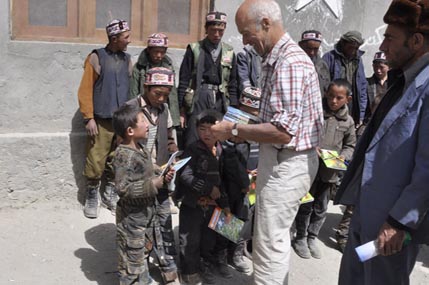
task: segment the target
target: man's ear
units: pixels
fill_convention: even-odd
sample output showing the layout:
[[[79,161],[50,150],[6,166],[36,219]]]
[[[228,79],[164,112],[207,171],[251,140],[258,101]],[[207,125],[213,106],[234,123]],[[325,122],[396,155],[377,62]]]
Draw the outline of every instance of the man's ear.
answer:
[[[269,28],[271,27],[271,20],[268,18],[263,18],[261,22],[262,29],[266,31],[270,29]]]
[[[350,103],[352,100],[352,96],[347,96],[347,103]]]
[[[410,46],[410,47],[413,51],[417,51],[423,48],[424,46],[424,35],[420,33],[415,33],[408,39]]]

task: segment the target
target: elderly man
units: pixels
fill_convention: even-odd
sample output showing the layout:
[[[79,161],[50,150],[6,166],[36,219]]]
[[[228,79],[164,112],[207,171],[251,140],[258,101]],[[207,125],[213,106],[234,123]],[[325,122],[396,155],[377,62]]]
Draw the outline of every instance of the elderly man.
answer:
[[[84,215],[89,218],[97,218],[99,210],[99,193],[100,181],[104,171],[107,159],[112,150],[112,139],[114,134],[112,124],[112,113],[120,106],[127,101],[129,92],[129,83],[132,67],[130,55],[125,52],[130,41],[130,29],[128,23],[122,20],[113,20],[107,25],[106,30],[109,41],[106,47],[94,50],[89,54],[85,61],[84,70],[78,93],[80,111],[83,116],[88,137],[87,142],[87,156],[83,175],[87,178],[87,194],[84,209]],[[107,171],[107,183],[102,196],[104,201],[108,207],[114,210],[116,206],[117,196],[113,182],[113,171]]]
[[[299,42],[299,46],[304,50],[313,62],[315,66],[318,76],[320,88],[322,95],[323,96],[331,80],[330,77],[330,72],[327,63],[323,60],[319,54],[319,50],[322,42],[322,36],[320,32],[316,30],[307,30],[302,33],[301,38]]]
[[[316,70],[310,59],[284,30],[281,11],[277,1],[247,0],[238,9],[235,20],[239,31],[243,38],[243,44],[250,44],[263,59],[261,88],[262,92],[260,111],[261,124],[254,125],[238,124],[224,121],[212,127],[215,134],[220,140],[233,139],[244,139],[260,142],[260,150],[258,170],[256,212],[253,254],[255,284],[287,284],[288,280],[290,249],[290,238],[289,231],[298,209],[300,200],[309,190],[318,168],[318,157],[315,149],[319,142],[322,130],[323,118],[321,99]]]
[[[365,52],[358,49],[364,42],[361,33],[357,31],[349,31],[341,36],[340,40],[338,42],[334,47],[334,49],[324,54],[323,58],[329,66],[331,80],[340,78],[345,79],[352,85],[352,101],[348,104],[349,111],[355,122],[356,126],[360,125],[364,119],[367,102],[367,83],[364,69],[362,56]]]
[[[337,195],[335,201],[342,204],[355,205],[355,209],[351,222],[348,242],[342,259],[339,277],[339,284],[409,284],[409,276],[414,266],[419,249],[419,243],[429,243],[429,218],[427,214],[429,207],[429,148],[427,144],[429,138],[429,0],[418,1],[408,0],[394,0],[384,17],[384,22],[388,24],[380,50],[385,53],[387,61],[392,69],[388,74],[389,87],[386,94],[375,111],[356,149],[354,157]],[[355,247],[376,239],[379,256],[362,263],[355,252]],[[407,233],[411,234],[411,244],[403,245]]]

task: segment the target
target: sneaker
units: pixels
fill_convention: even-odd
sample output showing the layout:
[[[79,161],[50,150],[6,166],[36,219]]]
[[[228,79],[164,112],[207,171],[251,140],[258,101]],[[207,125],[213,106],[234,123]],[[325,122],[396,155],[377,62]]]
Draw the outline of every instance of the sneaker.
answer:
[[[308,249],[307,239],[305,238],[303,239],[295,239],[292,244],[293,249],[295,250],[296,254],[302,258],[307,259],[311,258],[311,254],[309,248]]]
[[[321,252],[320,248],[316,239],[314,238],[308,238],[307,240],[308,246],[310,253],[313,258],[320,259],[322,255]]]
[[[216,278],[210,268],[210,264],[206,262],[203,262],[200,276],[203,282],[203,284],[216,284]]]
[[[243,256],[236,255],[232,257],[231,264],[237,271],[244,273],[247,273],[251,271],[250,267],[244,259]]]
[[[94,219],[98,217],[99,211],[100,202],[99,195],[99,187],[97,186],[91,186],[89,187],[88,188],[87,195],[83,212],[84,212],[85,217]]]
[[[102,193],[101,198],[102,201],[106,208],[110,210],[113,215],[115,215],[116,211],[116,206],[119,199],[116,189],[113,183],[111,182],[107,182],[105,186],[104,192]]]
[[[221,262],[216,264],[216,268],[220,276],[227,279],[231,279],[233,277],[231,271],[230,273],[229,266],[225,263]]]
[[[339,249],[341,253],[344,253],[346,247],[347,241],[347,239],[337,239],[337,244]]]
[[[199,274],[197,273],[193,273],[195,274],[182,274],[181,276],[182,281],[181,279],[183,285],[202,285],[202,281]]]

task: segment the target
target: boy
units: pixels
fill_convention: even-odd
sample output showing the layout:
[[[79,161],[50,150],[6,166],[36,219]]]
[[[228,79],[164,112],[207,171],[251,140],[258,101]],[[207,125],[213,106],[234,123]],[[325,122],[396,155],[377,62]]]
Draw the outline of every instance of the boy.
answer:
[[[326,167],[322,160],[319,164],[318,172],[310,190],[311,195],[314,197],[314,202],[302,204],[295,219],[296,225],[296,237],[292,245],[297,255],[303,258],[321,258],[321,253],[316,241],[317,237],[326,217],[328,203],[329,199],[330,189],[334,186],[337,176],[337,171]],[[350,160],[352,156],[356,142],[356,136],[353,118],[348,113],[347,104],[351,99],[351,86],[345,79],[336,79],[329,84],[323,103],[325,124],[324,125],[324,134],[319,148],[335,151],[339,153],[342,160]]]
[[[211,126],[221,119],[221,114],[212,110],[205,110],[196,118],[196,127],[199,139],[186,149],[184,157],[192,157],[180,175],[178,187],[183,194],[182,202],[179,215],[179,227],[180,253],[182,280],[185,284],[201,284],[201,278],[208,284],[213,284],[215,280],[213,275],[209,269],[210,263],[213,262],[222,276],[230,275],[226,262],[226,256],[220,256],[220,249],[225,249],[228,241],[209,228],[208,224],[216,204],[223,208],[230,215],[227,197],[221,186],[221,167],[220,162],[221,148],[211,131]],[[202,257],[203,263],[199,262]]]
[[[149,136],[143,142],[155,166],[161,166],[167,163],[171,154],[178,150],[173,133],[173,123],[167,103],[169,95],[174,87],[174,80],[175,76],[173,70],[163,67],[155,67],[146,71],[143,88],[144,92],[126,103],[141,108],[149,128]],[[170,192],[168,187],[162,187],[158,192],[156,204],[156,208],[157,222],[153,224],[155,233],[155,244],[157,256],[162,261],[159,266],[163,280],[170,285],[178,284],[177,267],[174,258],[176,254],[169,196]]]
[[[116,148],[114,161],[115,183],[120,198],[116,210],[117,236],[117,244],[119,255],[118,270],[121,285],[136,284],[151,284],[147,264],[147,249],[151,248],[146,245],[152,242],[145,237],[147,229],[154,219],[155,211],[154,204],[158,189],[163,187],[172,180],[175,170],[169,170],[165,176],[155,176],[152,162],[149,154],[139,141],[148,137],[148,125],[140,108],[132,105],[123,105],[113,115],[113,127],[115,134],[122,139],[122,143]]]
[[[235,143],[228,140],[222,143],[223,153],[223,179],[225,187],[225,191],[228,196],[229,206],[233,214],[244,221],[248,221],[250,216],[249,211],[250,210],[249,203],[245,203],[245,199],[249,199],[246,194],[249,190],[250,183],[249,176],[251,172],[252,181],[256,179],[258,155],[259,151],[259,144],[254,142]],[[236,243],[230,242],[228,248],[228,256],[229,262],[237,271],[246,273],[250,271],[250,268],[243,257],[247,241],[243,239]],[[258,115],[261,93],[259,89],[254,87],[246,87],[241,94],[240,103],[240,110],[257,117]],[[250,240],[251,230],[249,226],[248,237]]]

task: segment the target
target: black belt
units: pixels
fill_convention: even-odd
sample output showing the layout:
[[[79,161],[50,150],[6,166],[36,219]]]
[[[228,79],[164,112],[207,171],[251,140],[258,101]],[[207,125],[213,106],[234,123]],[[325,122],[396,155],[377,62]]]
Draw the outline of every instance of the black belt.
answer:
[[[203,88],[215,91],[219,91],[219,85],[216,85],[204,83],[202,85]]]

